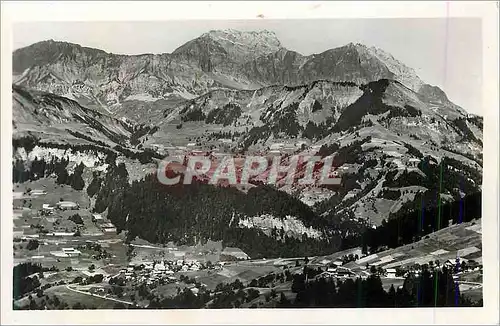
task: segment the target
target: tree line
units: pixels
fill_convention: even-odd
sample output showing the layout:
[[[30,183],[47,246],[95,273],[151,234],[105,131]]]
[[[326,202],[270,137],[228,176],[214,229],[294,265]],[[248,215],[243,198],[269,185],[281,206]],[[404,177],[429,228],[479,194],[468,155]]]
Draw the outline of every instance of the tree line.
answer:
[[[287,235],[270,237],[261,230],[254,228],[240,228],[238,224],[239,220],[248,216],[259,216],[263,214],[270,214],[277,218],[284,218],[288,215],[295,216],[307,226],[311,226],[322,231],[328,231],[327,224],[306,205],[289,195],[269,187],[257,187],[250,190],[246,194],[234,188],[217,186],[196,182],[187,185],[181,184],[166,186],[160,183],[155,175],[148,175],[143,179],[128,183],[128,173],[123,163],[116,166],[111,165],[103,178],[97,194],[94,211],[98,213],[108,209],[108,218],[116,225],[118,232],[126,230],[129,241],[138,236],[154,243],[165,243],[171,241],[181,244],[193,244],[210,240],[216,241],[222,240],[225,246],[235,246],[240,248],[252,257],[309,255],[336,251],[341,243],[339,237],[310,238],[305,234],[298,238]]]
[[[288,308],[345,308],[356,307],[360,308],[371,307],[444,307],[467,306],[482,306],[482,301],[474,302],[460,294],[458,286],[453,279],[453,271],[446,268],[433,271],[424,268],[420,276],[410,275],[406,278],[402,287],[397,289],[392,284],[388,291],[384,290],[379,276],[373,274],[365,279],[360,278],[335,281],[335,280],[321,277],[306,281],[305,274],[295,275],[292,284],[292,291],[297,294],[293,301],[282,298],[277,307]]]

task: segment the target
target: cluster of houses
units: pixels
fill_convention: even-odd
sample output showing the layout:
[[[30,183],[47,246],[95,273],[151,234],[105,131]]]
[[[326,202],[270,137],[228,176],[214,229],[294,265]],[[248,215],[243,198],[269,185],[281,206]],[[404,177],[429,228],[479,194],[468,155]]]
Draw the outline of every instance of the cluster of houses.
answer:
[[[75,210],[79,209],[79,205],[77,203],[69,201],[61,201],[57,203],[56,202],[55,206],[50,204],[44,203],[42,206],[41,215],[53,215],[56,209],[63,210]]]
[[[326,260],[326,259],[319,262],[319,265],[326,268],[326,270],[319,274],[315,276],[315,279],[320,278],[341,279],[354,278],[358,278],[365,279],[372,275],[372,271],[364,265],[357,266],[360,268],[354,268],[354,269],[344,266],[347,263],[339,258],[334,261]],[[394,268],[388,268],[383,270],[384,272],[382,276],[389,278],[397,278],[397,270]]]
[[[177,272],[195,272],[203,269],[212,268],[217,268],[217,266],[207,266],[196,260],[178,260],[174,261],[162,261],[144,262],[137,264],[130,263],[126,269],[120,270],[120,276],[124,276],[126,281],[133,281],[144,282],[149,285],[161,282],[173,283],[177,281],[177,278],[173,274]]]

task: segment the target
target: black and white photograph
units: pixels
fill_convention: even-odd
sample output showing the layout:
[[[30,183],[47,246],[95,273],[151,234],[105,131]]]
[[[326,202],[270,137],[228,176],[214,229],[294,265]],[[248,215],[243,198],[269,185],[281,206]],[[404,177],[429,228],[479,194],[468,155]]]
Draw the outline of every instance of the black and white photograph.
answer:
[[[498,211],[485,215],[484,202],[497,207],[498,195],[483,189],[486,178],[498,184],[497,153],[485,151],[486,138],[487,110],[499,110],[485,104],[484,89],[487,85],[484,74],[484,27],[482,17],[335,18],[271,19],[264,12],[253,19],[225,19],[60,21],[45,17],[43,21],[14,21],[10,27],[11,83],[2,82],[3,96],[11,101],[10,117],[2,115],[2,126],[11,127],[10,141],[2,138],[2,145],[11,146],[11,156],[2,158],[2,180],[2,200],[12,217],[2,215],[2,228],[9,227],[10,240],[2,239],[2,253],[11,273],[7,303],[13,311],[84,310],[91,315],[101,310],[144,310],[277,309],[360,309],[369,315],[371,308],[402,309],[485,308],[485,273],[498,278],[498,259],[486,262],[485,219],[498,224]],[[441,2],[444,14],[455,4]],[[498,251],[498,232],[490,242]],[[498,129],[491,139],[498,145]]]

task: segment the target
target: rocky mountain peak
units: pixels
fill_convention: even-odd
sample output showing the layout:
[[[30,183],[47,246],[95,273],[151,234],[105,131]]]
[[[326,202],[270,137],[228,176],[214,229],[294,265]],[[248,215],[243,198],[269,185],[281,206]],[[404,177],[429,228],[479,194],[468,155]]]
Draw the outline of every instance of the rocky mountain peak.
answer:
[[[197,40],[205,40],[209,39],[213,42],[222,47],[236,62],[252,59],[278,51],[282,47],[280,41],[274,33],[266,30],[258,31],[242,31],[231,29],[226,29],[222,30],[212,30],[201,35]]]
[[[224,29],[222,30],[212,30],[206,33],[202,34],[202,37],[207,36],[219,41],[225,41],[229,40],[234,42],[238,42],[244,44],[253,44],[258,42],[262,42],[276,48],[276,50],[280,48],[281,44],[275,33],[271,31],[266,30],[256,31],[243,31],[231,29]]]
[[[35,66],[55,63],[60,60],[69,59],[73,60],[77,57],[96,58],[108,55],[105,51],[93,48],[85,47],[78,44],[50,39],[44,41],[38,42],[26,47],[18,49],[13,52],[13,71],[15,75],[24,72],[25,69]]]

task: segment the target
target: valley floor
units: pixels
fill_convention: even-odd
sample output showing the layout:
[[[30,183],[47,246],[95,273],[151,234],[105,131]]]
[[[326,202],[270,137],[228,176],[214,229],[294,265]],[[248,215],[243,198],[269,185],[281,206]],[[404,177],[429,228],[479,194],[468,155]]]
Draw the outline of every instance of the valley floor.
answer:
[[[225,251],[219,241],[196,246],[177,246],[173,243],[161,245],[139,240],[126,244],[122,235],[105,231],[112,226],[102,224],[90,210],[91,203],[86,195],[65,185],[57,185],[51,178],[37,181],[14,185],[14,212],[13,216],[14,232],[14,264],[40,264],[43,271],[27,277],[37,277],[40,286],[15,295],[14,306],[35,308],[49,302],[65,302],[68,308],[99,308],[149,307],[152,302],[161,298],[178,297],[189,291],[201,300],[202,294],[210,294],[199,307],[210,307],[216,298],[227,291],[224,287],[233,286],[232,291],[242,291],[246,293],[245,298],[238,301],[240,307],[272,307],[278,305],[278,299],[294,301],[296,294],[292,290],[293,276],[304,272],[304,266],[319,271],[321,276],[338,281],[365,279],[374,274],[380,276],[383,289],[387,291],[393,286],[397,289],[403,286],[405,279],[403,275],[394,275],[394,269],[403,270],[407,273],[419,273],[415,267],[432,262],[436,267],[453,264],[457,258],[477,264],[455,274],[455,279],[462,294],[476,301],[482,298],[482,272],[481,219],[452,226],[426,236],[418,242],[369,255],[362,255],[361,248],[355,248],[334,253],[326,256],[264,259],[227,261],[227,256],[220,257]],[[54,205],[61,201],[76,202],[80,206],[72,210],[56,210],[50,215],[43,215],[44,205]],[[81,221],[74,220],[73,215],[80,215]],[[64,252],[76,251],[75,255]],[[54,305],[50,309],[62,308]]]

